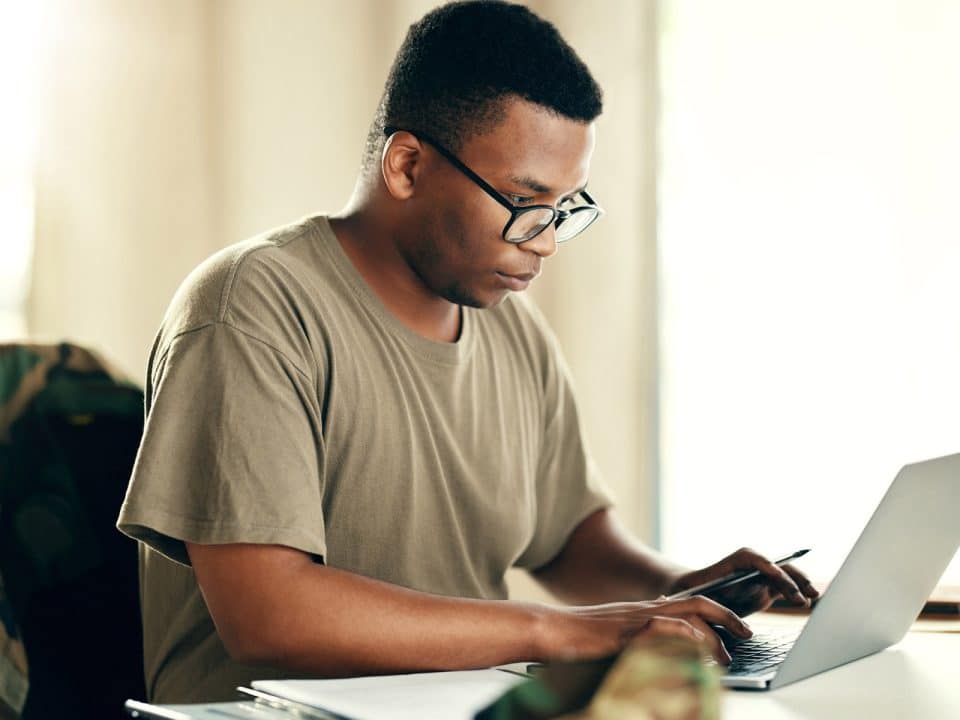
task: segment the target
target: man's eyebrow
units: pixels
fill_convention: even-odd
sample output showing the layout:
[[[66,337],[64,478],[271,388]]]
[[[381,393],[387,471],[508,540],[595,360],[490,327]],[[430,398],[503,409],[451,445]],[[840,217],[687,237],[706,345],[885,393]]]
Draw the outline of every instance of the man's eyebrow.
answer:
[[[529,176],[511,176],[510,181],[529,189],[534,192],[541,194],[550,194],[553,192],[550,187]],[[577,194],[587,188],[585,184],[567,194],[572,196]]]
[[[542,194],[546,194],[551,192],[551,188],[529,176],[511,176],[509,181],[529,189],[534,192]]]

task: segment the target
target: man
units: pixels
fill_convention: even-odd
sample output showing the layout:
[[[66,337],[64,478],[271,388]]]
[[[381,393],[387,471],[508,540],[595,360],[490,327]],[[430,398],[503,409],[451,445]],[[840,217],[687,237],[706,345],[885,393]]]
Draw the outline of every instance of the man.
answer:
[[[333,676],[484,667],[519,660],[600,656],[615,651],[631,638],[674,633],[704,642],[721,662],[729,658],[711,624],[749,636],[740,617],[785,596],[803,604],[816,594],[802,574],[744,550],[698,573],[687,571],[640,544],[622,529],[585,448],[567,369],[541,316],[520,295],[561,241],[574,237],[601,214],[586,188],[601,96],[588,70],[552,26],[522,7],[493,1],[444,5],[412,26],[390,72],[352,200],[338,216],[315,217],[220,252],[196,269],[175,296],[150,356],[146,431],[119,521],[120,529],[140,541],[147,683],[152,701],[232,699],[234,686],[259,678],[296,675]],[[660,596],[736,570],[755,568],[766,578],[719,597],[670,602]],[[571,608],[507,601],[503,575],[510,566],[524,567]]]

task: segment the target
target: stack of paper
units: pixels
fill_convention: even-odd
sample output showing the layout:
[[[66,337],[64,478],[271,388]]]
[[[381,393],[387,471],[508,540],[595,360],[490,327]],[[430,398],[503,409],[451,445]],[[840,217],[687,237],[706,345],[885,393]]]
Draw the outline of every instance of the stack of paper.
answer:
[[[425,673],[326,680],[283,680],[257,681],[253,683],[254,689],[281,698],[303,704],[355,720],[471,720],[476,713],[514,686],[524,681],[524,677],[497,669],[483,670]]]

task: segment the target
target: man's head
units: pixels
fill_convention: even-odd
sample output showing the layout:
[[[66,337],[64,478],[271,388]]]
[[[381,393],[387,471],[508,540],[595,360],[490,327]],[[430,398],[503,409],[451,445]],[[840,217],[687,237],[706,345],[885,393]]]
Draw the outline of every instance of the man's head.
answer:
[[[602,112],[602,92],[585,65],[554,27],[523,6],[495,0],[480,0],[473,2],[453,2],[433,10],[411,26],[391,68],[367,142],[364,166],[379,169],[385,127],[415,128],[435,138],[456,154],[470,137],[490,130],[505,117],[505,99],[516,96],[573,120],[589,124]]]
[[[553,226],[528,242],[507,243],[501,234],[512,212],[469,177],[471,171],[516,209],[535,204],[559,208],[581,198],[578,193],[586,184],[594,139],[593,121],[602,110],[601,92],[589,71],[552,25],[521,6],[493,0],[450,3],[431,12],[411,27],[393,65],[366,146],[364,173],[386,189],[400,254],[432,293],[455,303],[480,307],[495,306],[509,290],[525,286],[508,276],[536,276],[543,258],[556,251]]]

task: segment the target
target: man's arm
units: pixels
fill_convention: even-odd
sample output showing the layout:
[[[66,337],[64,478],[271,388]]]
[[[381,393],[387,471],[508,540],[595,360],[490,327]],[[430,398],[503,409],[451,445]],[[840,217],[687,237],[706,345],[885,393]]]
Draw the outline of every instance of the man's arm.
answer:
[[[563,601],[578,605],[610,602],[648,600],[673,593],[742,570],[759,570],[762,575],[755,581],[745,582],[715,595],[716,599],[742,616],[766,608],[777,598],[784,597],[799,605],[807,605],[819,595],[804,574],[790,565],[779,567],[749,548],[743,548],[710,567],[694,571],[679,566],[637,540],[623,526],[609,507],[590,515],[576,528],[560,553],[548,564],[531,574],[552,593]]]
[[[328,677],[375,674],[403,671],[476,668],[530,659],[539,653],[535,640],[541,615],[534,606],[443,597],[418,592],[316,563],[304,552],[276,545],[200,545],[186,544],[203,595],[219,633],[232,659],[247,663],[265,663]]]
[[[481,668],[518,661],[603,656],[618,650],[636,636],[680,635],[709,645],[719,661],[729,661],[718,639],[710,632],[706,623],[721,624],[737,634],[748,632],[735,614],[703,598],[673,604],[669,609],[655,603],[622,603],[590,608],[563,609],[529,603],[452,598],[415,591],[320,564],[301,551],[274,545],[186,545],[202,593],[222,641],[233,660],[246,663],[262,663],[319,676],[339,677],[400,672]]]
[[[576,605],[622,601],[651,600],[667,593],[682,575],[690,570],[670,561],[632,536],[619,520],[612,508],[603,508],[591,514],[577,526],[562,550],[550,563],[532,572],[534,578],[560,600]]]

